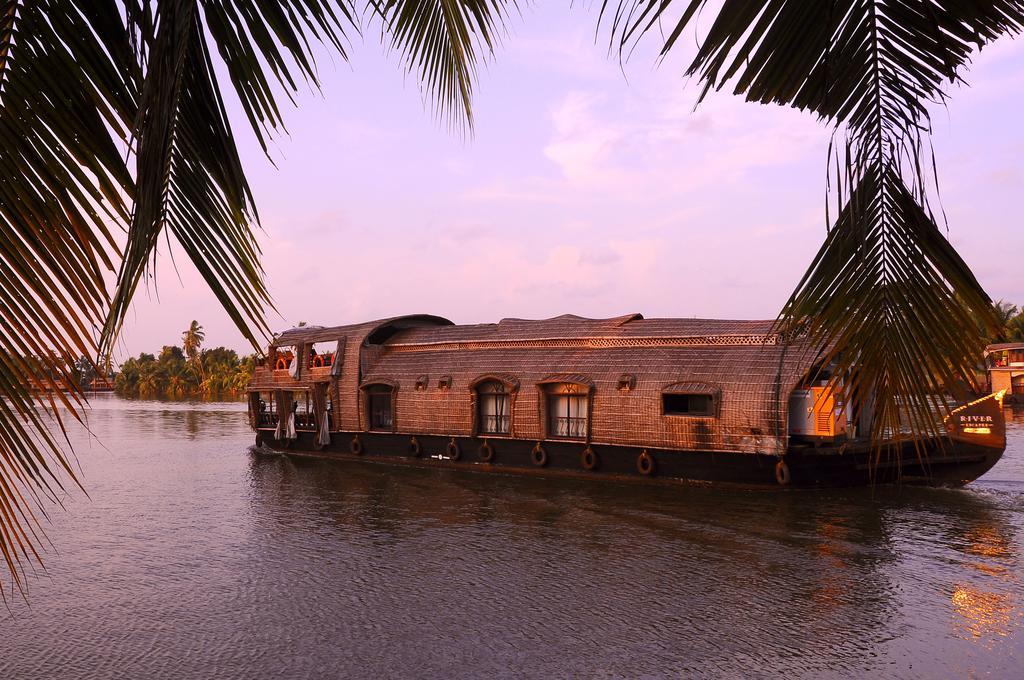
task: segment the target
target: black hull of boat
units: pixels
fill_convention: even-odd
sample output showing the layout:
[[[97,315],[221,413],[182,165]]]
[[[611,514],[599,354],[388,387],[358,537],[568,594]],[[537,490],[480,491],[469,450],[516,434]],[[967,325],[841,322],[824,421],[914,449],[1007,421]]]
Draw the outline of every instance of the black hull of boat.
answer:
[[[257,449],[266,452],[362,461],[373,463],[468,470],[477,472],[561,476],[649,483],[708,484],[750,487],[844,487],[883,484],[906,484],[940,486],[960,486],[973,481],[989,470],[1002,457],[1003,449],[950,439],[927,442],[918,448],[911,443],[876,450],[865,444],[817,446],[792,446],[781,460],[777,455],[711,451],[678,451],[595,444],[589,446],[592,456],[584,455],[588,447],[582,442],[543,441],[539,452],[535,441],[495,438],[483,439],[479,438],[379,433],[332,433],[330,445],[316,447],[313,432],[300,432],[295,440],[275,440],[273,431],[261,430],[257,436]]]

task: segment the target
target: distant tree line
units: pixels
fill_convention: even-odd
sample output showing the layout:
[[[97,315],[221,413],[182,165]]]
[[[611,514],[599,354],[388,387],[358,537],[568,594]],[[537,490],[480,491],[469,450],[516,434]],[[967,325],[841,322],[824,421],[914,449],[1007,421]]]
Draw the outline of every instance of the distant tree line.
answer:
[[[181,346],[174,345],[164,346],[158,355],[144,353],[128,359],[122,364],[114,382],[115,392],[121,396],[151,398],[214,398],[233,397],[243,394],[256,366],[256,355],[240,356],[233,350],[222,347],[203,349],[202,344],[205,338],[202,328],[195,320],[183,334]]]
[[[1004,342],[1024,342],[1024,307],[1020,307],[1001,300],[993,304],[999,324],[999,332],[990,332],[986,334],[988,344]]]

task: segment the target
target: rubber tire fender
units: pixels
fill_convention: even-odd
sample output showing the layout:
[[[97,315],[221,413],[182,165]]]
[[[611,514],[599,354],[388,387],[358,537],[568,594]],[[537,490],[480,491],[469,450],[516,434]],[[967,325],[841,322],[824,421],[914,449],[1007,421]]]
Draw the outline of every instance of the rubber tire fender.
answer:
[[[581,465],[585,470],[592,471],[598,467],[599,462],[599,458],[596,452],[588,445],[582,452],[580,457]]]
[[[791,475],[789,467],[785,461],[780,459],[775,466],[775,476],[777,483],[781,486],[789,486],[791,479]]]
[[[478,454],[482,462],[489,463],[494,459],[494,450],[490,443],[485,439],[478,449]]]
[[[641,475],[648,476],[652,475],[655,470],[655,458],[645,449],[637,456],[636,465],[638,471]]]

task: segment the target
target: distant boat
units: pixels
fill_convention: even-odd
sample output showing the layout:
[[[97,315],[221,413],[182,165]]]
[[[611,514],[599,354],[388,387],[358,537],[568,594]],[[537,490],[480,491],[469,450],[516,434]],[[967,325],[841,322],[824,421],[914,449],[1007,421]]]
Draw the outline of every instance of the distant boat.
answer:
[[[85,390],[87,392],[111,392],[115,390],[113,379],[102,376],[96,376]]]
[[[994,391],[1006,391],[1009,400],[1024,403],[1024,342],[1013,342],[988,345],[984,353],[990,389]]]
[[[468,469],[477,471],[766,486],[843,486],[887,482],[961,485],[978,478],[998,461],[1006,446],[1000,394],[993,394],[957,409],[947,421],[945,438],[895,443],[883,448],[880,460],[866,435],[872,416],[869,405],[843,405],[817,376],[808,354],[773,331],[773,322],[646,318],[635,314],[609,319],[590,319],[569,315],[543,320],[506,319],[496,324],[458,325],[434,315],[406,316],[347,326],[294,328],[277,335],[249,385],[249,417],[259,446],[266,450],[398,464]]]
[[[101,378],[97,378],[79,387],[80,391],[86,394],[104,392],[113,392],[115,389],[113,381]],[[74,391],[74,387],[65,386],[60,388],[54,388],[52,384],[42,384],[37,382],[30,385],[30,390],[37,393],[58,392],[69,392]]]

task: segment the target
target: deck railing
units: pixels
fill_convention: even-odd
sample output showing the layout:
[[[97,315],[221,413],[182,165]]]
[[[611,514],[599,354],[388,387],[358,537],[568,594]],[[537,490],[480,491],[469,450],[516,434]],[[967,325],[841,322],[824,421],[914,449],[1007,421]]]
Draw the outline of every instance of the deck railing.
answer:
[[[485,434],[508,434],[510,426],[510,416],[506,415],[485,414],[482,419],[481,424],[481,432]]]
[[[587,434],[587,417],[570,417],[552,416],[549,424],[551,436],[557,437],[576,438],[585,438]]]

